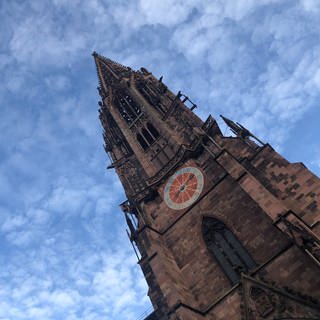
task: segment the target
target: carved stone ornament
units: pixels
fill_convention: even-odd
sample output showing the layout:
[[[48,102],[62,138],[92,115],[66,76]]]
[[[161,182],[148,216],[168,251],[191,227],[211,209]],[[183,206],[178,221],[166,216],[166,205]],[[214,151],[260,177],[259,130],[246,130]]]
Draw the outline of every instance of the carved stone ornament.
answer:
[[[200,141],[197,141],[192,147],[188,148],[187,146],[181,145],[175,155],[171,160],[167,162],[167,164],[163,166],[161,170],[159,170],[157,174],[153,177],[149,178],[147,182],[150,186],[155,184],[161,180],[165,176],[184,158],[185,158],[187,153],[189,152],[190,154],[191,155],[197,152],[197,151],[200,146]]]
[[[142,191],[145,187],[145,177],[144,173],[137,169],[139,168],[132,160],[126,162],[118,168],[117,167],[118,174],[122,176],[124,178],[129,189],[127,189],[129,194],[133,195]]]
[[[292,320],[296,319],[315,320],[320,319],[320,304],[310,297],[304,296],[300,293],[275,287],[274,284],[269,284],[253,278],[247,275],[242,274],[242,285],[244,304],[245,308],[244,309],[243,319],[250,320],[278,320],[283,319]]]
[[[279,217],[277,223],[280,228],[292,239],[294,243],[302,249],[306,251],[318,264],[320,267],[320,240],[307,226],[303,224],[303,222],[298,220],[297,216],[291,211],[284,215]]]
[[[272,297],[265,292],[264,290],[259,287],[256,286],[252,286],[250,290],[250,297],[254,303],[258,312],[260,316],[264,318],[274,311],[275,306],[272,300]]]

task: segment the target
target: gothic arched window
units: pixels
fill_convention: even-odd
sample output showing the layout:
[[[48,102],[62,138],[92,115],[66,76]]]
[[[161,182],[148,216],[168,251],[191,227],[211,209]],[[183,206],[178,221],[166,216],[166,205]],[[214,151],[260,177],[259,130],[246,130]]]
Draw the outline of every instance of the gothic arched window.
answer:
[[[155,141],[159,136],[159,133],[152,124],[148,122],[146,126],[146,127],[142,128],[139,134],[137,134],[137,139],[141,147],[145,150],[147,150]]]
[[[206,217],[203,219],[202,230],[204,239],[208,248],[217,260],[220,265],[227,276],[233,284],[239,282],[241,273],[245,273],[256,266],[256,264],[249,254],[237,238],[223,222],[211,217]]]
[[[125,95],[118,98],[117,97],[116,102],[115,104],[118,109],[120,113],[120,114],[129,125],[141,114],[141,109],[129,95]]]

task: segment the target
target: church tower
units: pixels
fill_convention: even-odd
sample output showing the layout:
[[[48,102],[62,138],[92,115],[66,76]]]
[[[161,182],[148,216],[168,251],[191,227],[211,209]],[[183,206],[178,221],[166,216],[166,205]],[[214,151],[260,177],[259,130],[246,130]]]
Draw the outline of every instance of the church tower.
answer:
[[[157,79],[145,68],[135,71],[93,52],[99,80],[100,108],[100,118],[104,131],[105,149],[111,160],[110,168],[114,168],[119,177],[126,192],[127,200],[121,205],[128,227],[128,234],[139,258],[139,263],[149,287],[149,295],[155,311],[145,319],[174,320],[191,320],[218,319],[222,320],[285,319],[320,319],[320,208],[320,180],[301,163],[290,163],[280,155],[268,144],[261,141],[241,125],[226,118],[221,117],[235,134],[230,138],[222,134],[214,118],[209,116],[205,123],[192,112],[196,106],[188,97],[180,92],[175,94],[168,89],[161,78]]]

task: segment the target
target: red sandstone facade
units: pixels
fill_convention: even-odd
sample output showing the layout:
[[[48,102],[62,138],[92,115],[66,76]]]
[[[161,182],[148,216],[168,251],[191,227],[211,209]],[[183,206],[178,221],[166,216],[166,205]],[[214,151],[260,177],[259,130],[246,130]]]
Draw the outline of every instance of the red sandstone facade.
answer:
[[[122,206],[128,225],[130,238],[139,253],[139,263],[149,286],[149,295],[155,310],[147,319],[168,319],[172,320],[207,319],[235,320],[246,319],[320,319],[320,238],[320,180],[301,163],[290,163],[276,152],[270,145],[262,143],[242,126],[224,118],[236,136],[231,138],[223,136],[216,122],[211,116],[204,123],[191,110],[196,106],[180,92],[176,95],[144,68],[139,71],[132,70],[94,53],[99,80],[100,106],[100,117],[104,130],[105,148],[124,187],[128,200]]]

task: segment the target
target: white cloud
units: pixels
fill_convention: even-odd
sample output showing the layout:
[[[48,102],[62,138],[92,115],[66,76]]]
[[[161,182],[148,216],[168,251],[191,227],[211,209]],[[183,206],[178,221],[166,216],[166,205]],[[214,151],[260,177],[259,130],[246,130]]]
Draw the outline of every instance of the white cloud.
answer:
[[[12,57],[11,57],[7,54],[5,54],[1,53],[0,56],[0,70],[11,63],[12,63]]]
[[[43,251],[38,251],[34,258],[36,251],[20,253],[16,259],[16,263],[8,262],[7,266],[9,274],[0,273],[0,283],[2,290],[0,290],[0,316],[7,316],[19,319],[56,319],[62,316],[67,319],[74,317],[77,313],[78,319],[91,319],[105,318],[126,319],[129,314],[133,317],[135,309],[140,309],[146,302],[143,296],[147,286],[136,283],[139,273],[136,267],[136,261],[129,246],[118,246],[115,251],[110,250],[106,251],[101,250],[96,253],[88,251],[88,248],[80,247],[69,253],[71,259],[66,260],[66,256],[54,247]],[[50,264],[45,268],[38,268],[37,264],[44,259],[45,254],[49,259]],[[25,255],[29,255],[29,263],[25,262],[23,266],[17,262]],[[56,281],[63,273],[63,279]],[[117,242],[123,240],[118,237]]]
[[[319,1],[315,0],[300,0],[301,3],[304,9],[305,10],[309,12],[315,13],[319,13],[320,11],[320,5]]]
[[[198,7],[200,13],[197,18],[177,26],[171,43],[192,62],[197,61],[207,61],[211,69],[212,77],[209,81],[213,90],[209,95],[211,99],[211,103],[221,112],[239,121],[251,126],[252,130],[277,144],[283,143],[292,125],[298,120],[314,105],[315,97],[319,97],[317,89],[318,84],[316,75],[319,69],[319,57],[313,53],[319,51],[316,38],[318,26],[308,18],[298,5],[281,5],[273,1],[256,2],[252,1],[240,1],[235,5],[232,1],[222,2],[215,1],[214,3],[205,3]],[[273,130],[277,130],[278,134],[274,134]],[[260,15],[263,7],[264,13]]]
[[[40,64],[40,66],[45,65],[51,65],[61,66],[66,64],[70,58],[77,54],[79,50],[83,50],[86,46],[86,41],[83,35],[73,30],[67,30],[55,24],[54,17],[47,13],[45,15],[32,18],[28,18],[18,24],[15,29],[13,37],[10,43],[11,52],[17,61],[35,65]]]
[[[57,75],[53,76],[48,76],[45,80],[45,82],[50,90],[54,90],[61,91],[68,89],[70,85],[70,81],[68,77],[61,75]]]
[[[74,305],[79,299],[79,295],[78,293],[74,291],[69,292],[70,290],[66,291],[56,290],[55,291],[48,293],[49,292],[44,292],[42,293],[40,298],[44,301],[46,301],[53,304],[57,308],[61,308],[63,309],[68,308]]]
[[[27,220],[24,216],[18,215],[13,215],[15,216],[8,217],[4,222],[1,227],[1,230],[5,232],[11,231],[21,227],[22,226],[27,222]]]
[[[29,230],[24,230],[20,231],[13,231],[7,234],[6,238],[8,242],[14,245],[18,246],[27,247],[35,237],[35,234],[33,233]]]
[[[50,219],[50,213],[47,211],[42,209],[36,208],[32,208],[28,210],[27,215],[30,220],[32,224],[41,225],[47,224]]]
[[[142,13],[146,19],[145,23],[150,25],[159,24],[169,27],[175,26],[181,23],[186,20],[188,16],[195,7],[199,2],[198,0],[194,0],[188,1],[178,0],[173,2],[169,0],[165,0],[161,1],[151,0],[147,1],[139,0],[139,8]]]

